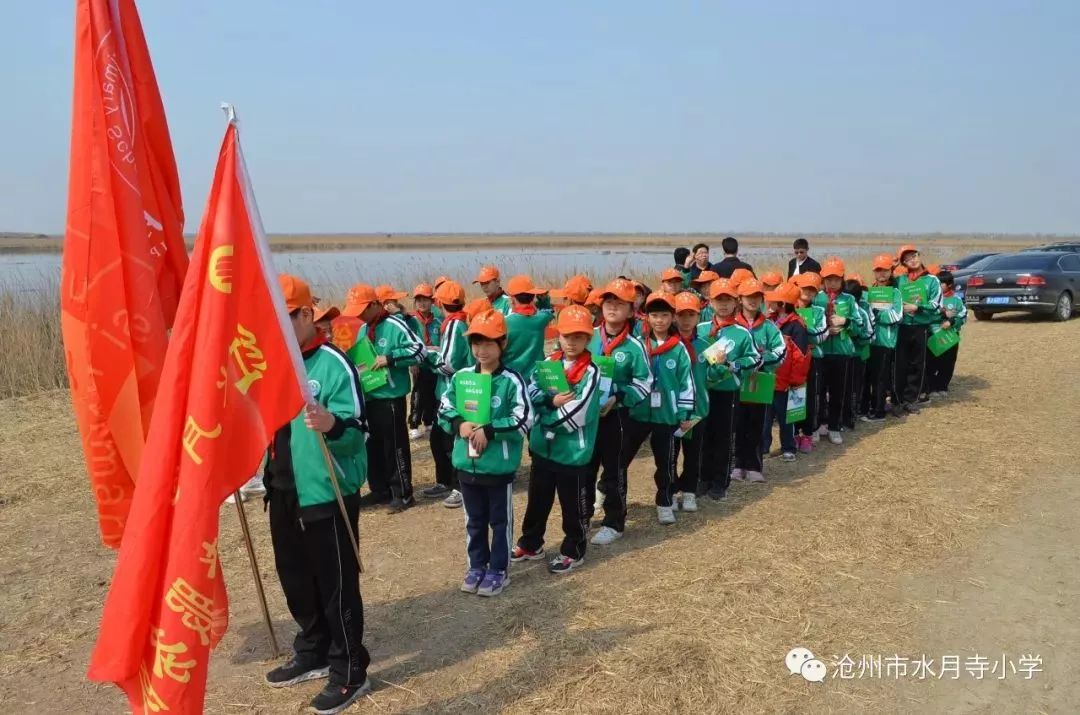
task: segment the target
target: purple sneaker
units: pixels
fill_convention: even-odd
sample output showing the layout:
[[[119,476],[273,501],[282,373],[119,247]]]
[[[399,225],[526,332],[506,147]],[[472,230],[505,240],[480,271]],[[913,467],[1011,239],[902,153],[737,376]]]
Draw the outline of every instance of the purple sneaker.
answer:
[[[474,594],[477,593],[480,586],[485,577],[485,569],[476,569],[470,568],[467,572],[460,588],[461,591]]]
[[[504,571],[492,571],[488,570],[477,590],[478,595],[487,597],[491,597],[499,595],[510,581],[509,575]]]

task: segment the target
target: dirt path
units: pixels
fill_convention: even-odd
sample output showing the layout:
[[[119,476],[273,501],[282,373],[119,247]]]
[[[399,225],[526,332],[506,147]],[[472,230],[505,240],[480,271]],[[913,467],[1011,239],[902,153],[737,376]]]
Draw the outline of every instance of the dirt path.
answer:
[[[429,504],[394,518],[375,511],[360,518],[367,575],[362,579],[376,693],[357,711],[741,711],[1073,711],[1080,698],[1071,664],[1077,640],[1077,509],[1080,492],[1066,430],[1075,436],[1080,361],[1072,354],[1080,324],[996,321],[969,327],[951,400],[913,418],[858,430],[843,448],[823,447],[792,467],[769,460],[767,486],[737,485],[728,501],[660,528],[649,505],[650,466],[641,457],[631,472],[631,524],[626,538],[609,550],[590,549],[587,568],[565,578],[550,577],[538,563],[514,571],[514,583],[502,597],[487,602],[455,591],[463,569],[461,513]],[[83,677],[113,560],[97,543],[90,504],[64,394],[3,403],[8,415],[0,430],[0,711],[113,713],[124,706],[115,688],[88,684]],[[206,707],[211,712],[298,712],[318,686],[279,692],[261,686],[268,650],[256,608],[233,512],[224,510],[220,543],[231,594],[232,626],[213,661]],[[800,644],[820,655],[861,654],[1040,653],[1045,669],[1030,681],[980,682],[852,680],[811,684],[783,669],[784,653]],[[252,508],[255,537],[279,634],[292,631],[273,569],[265,518]],[[417,452],[418,485],[430,481],[430,463]],[[520,489],[515,504],[519,523],[525,496]],[[1031,346],[1037,346],[1038,369],[1031,366]]]

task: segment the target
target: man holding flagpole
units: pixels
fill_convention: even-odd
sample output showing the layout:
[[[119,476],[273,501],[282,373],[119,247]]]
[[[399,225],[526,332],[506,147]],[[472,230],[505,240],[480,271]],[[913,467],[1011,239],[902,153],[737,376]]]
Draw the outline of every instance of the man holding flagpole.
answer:
[[[294,332],[301,350],[312,400],[304,411],[277,432],[271,445],[264,474],[276,566],[290,612],[301,629],[294,640],[294,658],[266,674],[266,682],[273,687],[283,687],[329,676],[328,686],[310,703],[314,713],[326,714],[339,712],[371,690],[366,671],[371,659],[362,642],[364,619],[358,580],[358,564],[351,539],[358,529],[358,491],[366,476],[367,462],[365,443],[367,429],[359,375],[349,359],[315,329],[314,306],[308,284],[298,278],[283,274],[279,279]],[[350,523],[345,523],[332,485],[336,477]],[[323,458],[327,447],[332,459]]]

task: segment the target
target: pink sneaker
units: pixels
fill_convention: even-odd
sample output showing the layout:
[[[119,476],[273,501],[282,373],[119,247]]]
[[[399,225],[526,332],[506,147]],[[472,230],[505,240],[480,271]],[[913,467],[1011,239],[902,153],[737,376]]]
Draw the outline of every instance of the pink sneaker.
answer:
[[[811,437],[807,435],[803,435],[798,438],[797,448],[799,452],[807,454],[813,452],[813,441]]]

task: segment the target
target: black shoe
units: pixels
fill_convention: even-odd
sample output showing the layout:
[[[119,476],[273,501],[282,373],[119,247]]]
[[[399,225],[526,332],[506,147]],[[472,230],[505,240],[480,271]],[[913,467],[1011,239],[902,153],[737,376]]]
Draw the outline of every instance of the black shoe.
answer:
[[[395,514],[400,513],[415,505],[415,501],[413,497],[404,499],[394,497],[390,502],[388,510],[390,514]]]
[[[924,393],[925,394],[920,395],[917,401],[917,402],[921,404],[930,402],[930,397],[929,395]]]
[[[871,422],[880,422],[886,420],[886,414],[882,413],[873,412],[866,415],[866,421]]]
[[[287,687],[312,680],[327,678],[329,673],[329,668],[328,664],[316,665],[309,663],[301,663],[294,656],[286,663],[270,671],[265,677],[265,681],[269,686],[277,688]]]
[[[354,687],[328,684],[311,702],[308,708],[308,712],[313,712],[319,715],[335,715],[343,711],[362,697],[371,692],[370,679],[365,679],[364,684]]]
[[[921,408],[915,403],[906,403],[903,408],[906,411],[911,414],[919,414]]]
[[[708,496],[715,501],[719,501],[725,498],[726,494],[726,489],[718,484],[713,483],[708,490]]]
[[[450,493],[450,488],[441,484],[436,484],[421,491],[421,495],[426,498],[444,498]]]
[[[391,499],[390,495],[386,494],[379,494],[372,492],[370,492],[360,497],[359,501],[359,505],[363,507],[372,506],[383,504],[390,503]]]

